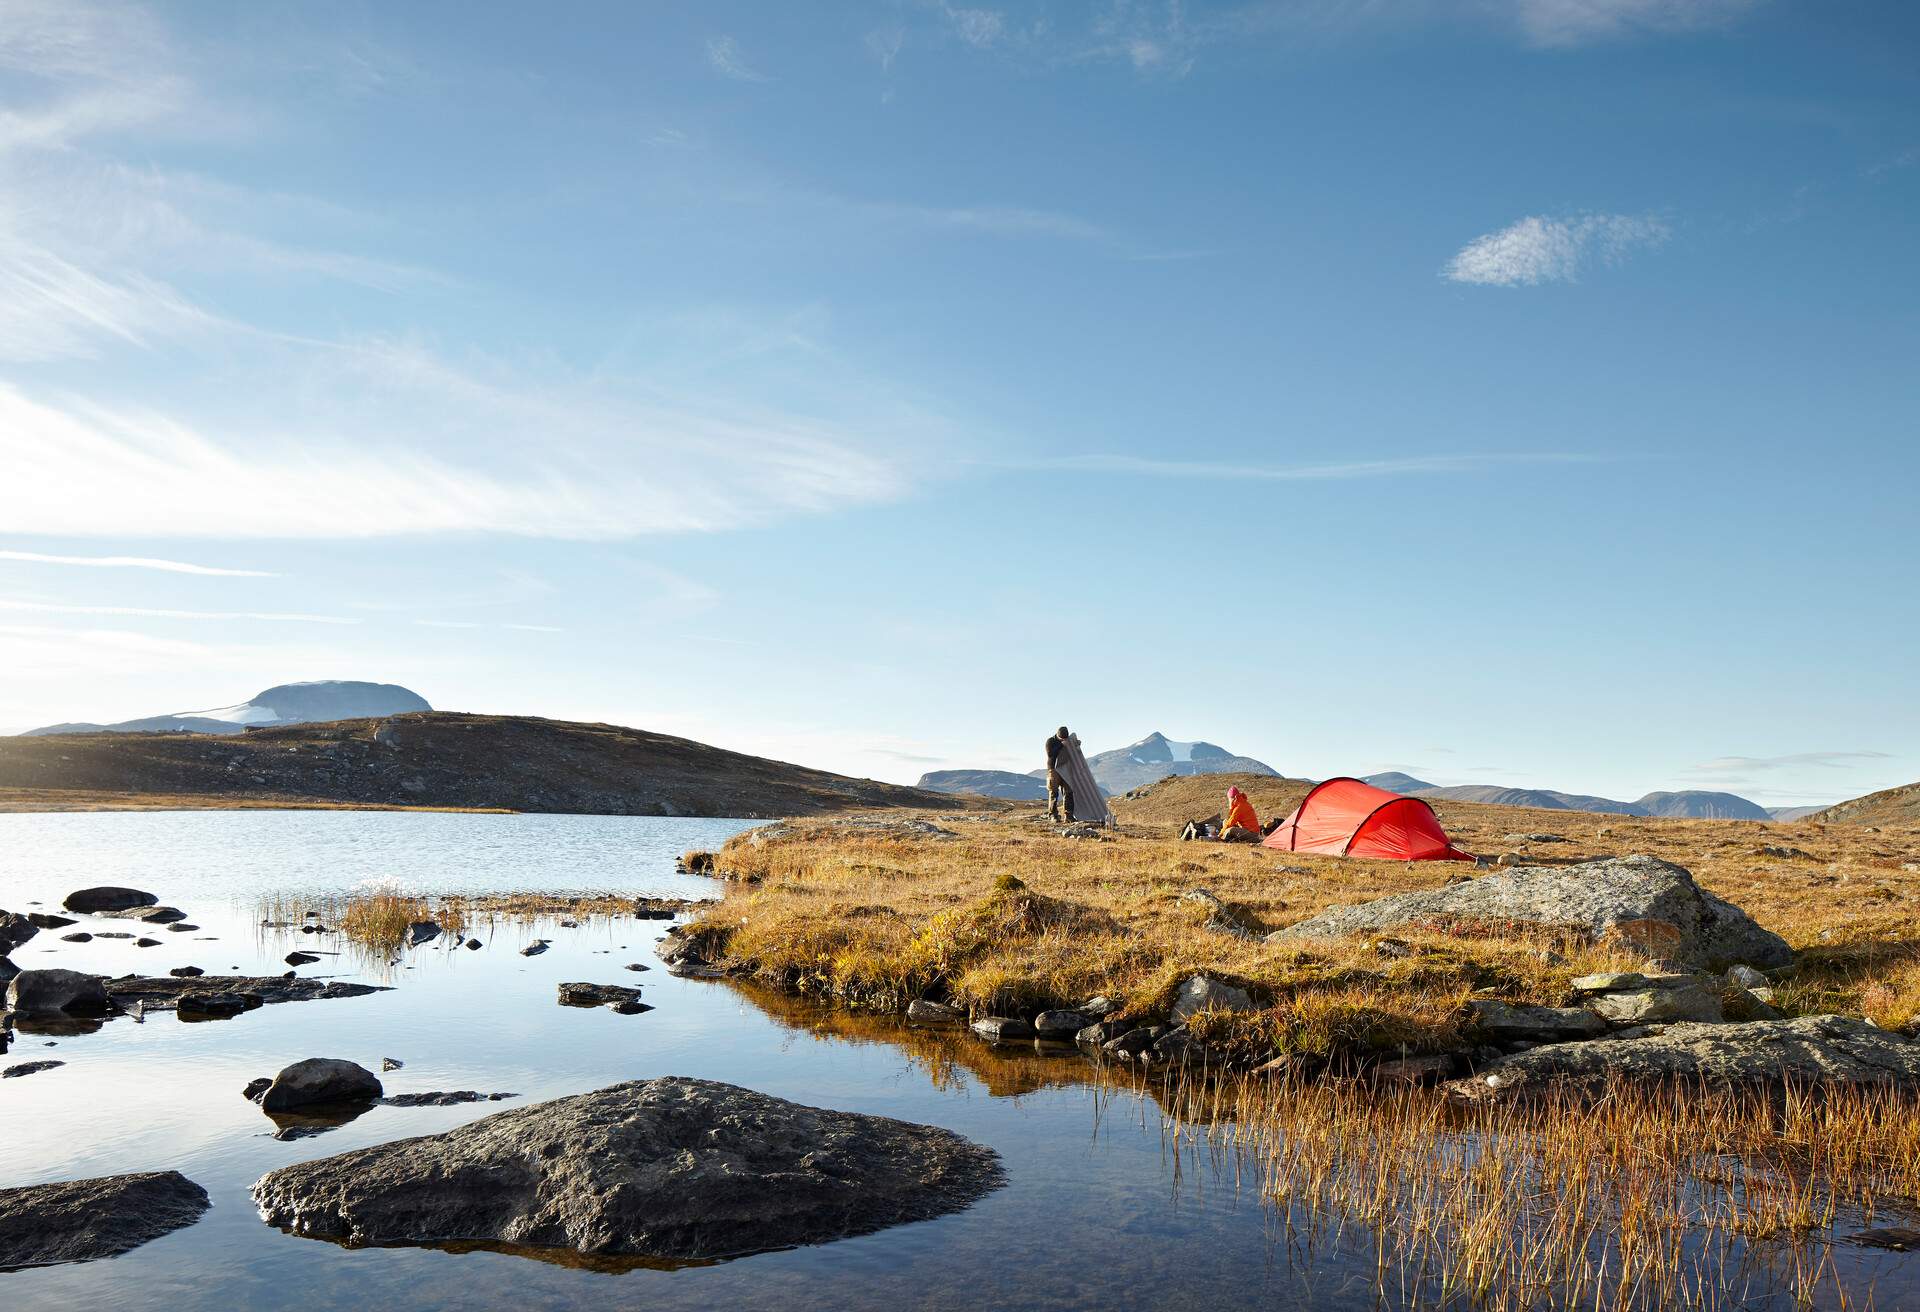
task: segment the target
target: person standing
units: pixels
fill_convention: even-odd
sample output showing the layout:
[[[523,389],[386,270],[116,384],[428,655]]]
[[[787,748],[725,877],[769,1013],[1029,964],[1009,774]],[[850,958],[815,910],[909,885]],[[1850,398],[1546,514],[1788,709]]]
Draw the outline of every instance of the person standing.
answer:
[[[1071,736],[1068,727],[1062,726],[1045,742],[1046,766],[1046,781],[1049,819],[1071,821],[1073,817],[1072,791],[1061,773],[1062,755],[1067,751]]]

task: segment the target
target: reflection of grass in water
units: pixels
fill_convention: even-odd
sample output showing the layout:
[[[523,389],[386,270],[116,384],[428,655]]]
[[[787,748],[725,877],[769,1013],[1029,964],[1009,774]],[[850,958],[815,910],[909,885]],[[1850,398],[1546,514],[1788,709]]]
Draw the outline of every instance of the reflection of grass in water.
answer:
[[[430,921],[438,925],[444,934],[463,938],[467,918],[460,903],[452,900],[431,901],[425,898],[384,890],[346,897],[338,912],[338,926],[348,939],[373,951],[393,953],[409,943],[411,924]]]
[[[1884,1088],[1739,1090],[1699,1085],[1614,1083],[1597,1094],[1559,1088],[1522,1100],[1462,1111],[1429,1091],[1373,1089],[1359,1082],[1285,1080],[1189,1082],[1159,1091],[1175,1162],[1196,1154],[1252,1171],[1279,1210],[1289,1243],[1308,1248],[1354,1223],[1371,1233],[1381,1283],[1426,1294],[1416,1301],[1517,1312],[1521,1309],[1573,1306],[1603,1310],[1749,1306],[1749,1300],[1857,1306],[1835,1266],[1832,1230],[1837,1218],[1872,1217],[1876,1210],[1907,1214],[1920,1204],[1920,1097]]]
[[[255,903],[261,930],[294,930],[314,920],[342,934],[369,962],[387,963],[410,944],[410,925],[426,920],[437,924],[443,932],[432,946],[454,947],[467,935],[480,936],[500,925],[521,926],[548,919],[587,921],[628,917],[643,911],[679,910],[686,902],[613,893],[569,895],[529,893],[424,895],[402,891],[389,885],[374,885],[335,895],[271,894]]]

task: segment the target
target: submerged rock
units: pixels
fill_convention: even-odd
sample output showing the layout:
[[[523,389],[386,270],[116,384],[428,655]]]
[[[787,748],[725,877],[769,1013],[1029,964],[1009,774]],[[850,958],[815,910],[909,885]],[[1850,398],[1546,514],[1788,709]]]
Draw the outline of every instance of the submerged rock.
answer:
[[[385,1105],[396,1107],[442,1106],[489,1101],[500,1101],[513,1099],[519,1095],[512,1093],[498,1093],[484,1094],[471,1090],[408,1093],[387,1096],[379,1100]]]
[[[16,1064],[0,1070],[0,1078],[18,1078],[65,1066],[62,1060],[41,1060]]]
[[[52,913],[40,912],[28,912],[27,919],[36,927],[42,929],[51,929],[67,927],[77,922],[72,918]]]
[[[83,914],[95,914],[117,912],[139,907],[151,907],[158,903],[156,895],[139,890],[117,886],[96,886],[75,891],[67,896],[64,902],[65,909]]]
[[[1598,1084],[1613,1076],[1638,1079],[1675,1078],[1724,1084],[1881,1084],[1920,1087],[1920,1043],[1862,1021],[1832,1015],[1789,1020],[1723,1024],[1677,1023],[1645,1036],[1553,1044],[1508,1057],[1473,1078],[1454,1082],[1447,1091],[1459,1100],[1482,1101],[1557,1081]]]
[[[947,1130],[877,1117],[812,1108],[718,1082],[669,1077],[634,1082],[493,1115],[445,1133],[400,1141],[272,1170],[252,1190],[264,1219],[293,1233],[354,1244],[496,1243],[640,1259],[712,1259],[821,1242],[957,1211],[1004,1181],[996,1154]]]
[[[97,1178],[0,1190],[0,1270],[92,1260],[117,1255],[196,1221],[209,1205],[205,1191],[176,1171]]]
[[[102,917],[134,920],[149,924],[162,925],[186,921],[186,913],[173,906],[141,905],[122,909],[101,911],[93,913]]]
[[[339,1059],[310,1058],[292,1064],[279,1072],[260,1099],[262,1109],[269,1112],[286,1111],[309,1106],[374,1101],[385,1092],[377,1076],[355,1063]]]
[[[235,994],[252,1006],[296,1001],[347,998],[388,991],[386,987],[341,981],[323,981],[289,976],[253,977],[236,976],[166,977],[126,976],[103,980],[104,987],[114,1002],[124,1007],[140,1001],[149,1011],[172,1009],[212,995]]]
[[[1699,887],[1685,868],[1647,856],[1628,856],[1555,867],[1519,867],[1447,887],[1397,895],[1362,904],[1334,907],[1267,937],[1270,943],[1308,937],[1335,937],[1419,923],[1492,922],[1577,931],[1594,940],[1612,935],[1633,943],[1660,947],[1660,953],[1694,966],[1711,961],[1740,962],[1768,968],[1789,964],[1794,954],[1782,938],[1758,926],[1746,913]]]
[[[633,1003],[638,1004],[642,991],[635,987],[576,982],[558,984],[558,1000],[561,1005],[573,1007],[593,1007]]]

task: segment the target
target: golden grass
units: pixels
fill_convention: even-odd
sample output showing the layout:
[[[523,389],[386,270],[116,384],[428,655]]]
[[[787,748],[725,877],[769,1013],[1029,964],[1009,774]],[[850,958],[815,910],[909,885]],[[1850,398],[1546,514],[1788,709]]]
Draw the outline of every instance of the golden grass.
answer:
[[[916,996],[949,1000],[977,1014],[1073,1005],[1101,992],[1122,1000],[1129,1015],[1157,1011],[1184,978],[1198,972],[1250,988],[1265,1006],[1208,1036],[1247,1055],[1282,1052],[1327,1059],[1457,1049],[1462,1003],[1477,996],[1561,1006],[1574,975],[1638,964],[1620,949],[1498,927],[1396,930],[1383,952],[1369,940],[1268,945],[1259,936],[1335,905],[1440,885],[1466,873],[1460,864],[1379,862],[1172,841],[1177,819],[1216,805],[1223,781],[1181,779],[1116,802],[1122,830],[1109,842],[1060,838],[1027,807],[969,819],[927,816],[958,835],[950,840],[805,820],[760,843],[737,838],[717,855],[729,891],[693,927],[765,983],[860,1008],[895,1012]],[[1864,1014],[1889,1027],[1911,1026],[1920,1014],[1920,877],[1900,866],[1920,861],[1920,830],[1884,833],[1861,827],[1633,818],[1443,802],[1439,813],[1457,842],[1491,856],[1513,850],[1542,865],[1641,851],[1677,862],[1802,951],[1801,967],[1776,998],[1785,1011]],[[1181,895],[1199,887],[1214,893],[1254,937],[1239,939],[1203,927],[1209,910]],[[1239,778],[1268,814],[1305,790],[1298,782]],[[1558,833],[1565,843],[1509,843],[1507,834]],[[1763,844],[1803,849],[1808,859],[1761,856]]]
[[[1764,1091],[1677,1085],[1616,1083],[1596,1097],[1568,1090],[1462,1113],[1431,1093],[1406,1088],[1386,1093],[1353,1082],[1242,1081],[1183,1084],[1165,1099],[1163,1129],[1181,1155],[1203,1154],[1255,1179],[1281,1212],[1289,1248],[1311,1247],[1351,1223],[1373,1235],[1383,1283],[1416,1287],[1436,1305],[1506,1310],[1573,1306],[1606,1310],[1743,1307],[1749,1294],[1784,1293],[1802,1306],[1819,1297],[1840,1308],[1855,1305],[1833,1266],[1831,1233],[1837,1219],[1865,1222],[1881,1211],[1908,1217],[1920,1202],[1920,1098],[1883,1088]]]

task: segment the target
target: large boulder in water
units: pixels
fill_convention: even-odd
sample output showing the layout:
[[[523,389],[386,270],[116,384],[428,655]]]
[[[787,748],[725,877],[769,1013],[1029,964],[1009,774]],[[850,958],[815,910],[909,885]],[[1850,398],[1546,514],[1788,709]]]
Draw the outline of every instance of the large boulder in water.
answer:
[[[1559,1082],[1598,1086],[1610,1078],[1669,1079],[1729,1085],[1881,1084],[1920,1089],[1920,1042],[1858,1019],[1829,1015],[1786,1020],[1726,1024],[1677,1022],[1641,1039],[1614,1038],[1545,1045],[1508,1057],[1470,1079],[1456,1081],[1447,1089],[1456,1100],[1481,1101],[1544,1088]]]
[[[475,1242],[572,1250],[611,1258],[700,1259],[735,1256],[855,1235],[960,1209],[1003,1182],[997,1154],[944,1129],[804,1106],[727,1084],[679,1077],[629,1082],[484,1118],[446,1133],[390,1143],[274,1170],[257,1181],[252,1193],[265,1219],[294,1233],[355,1244]]]
[[[92,1260],[117,1255],[196,1221],[209,1205],[206,1191],[176,1171],[105,1177],[0,1190],[0,1270]]]
[[[97,886],[74,891],[64,901],[65,909],[84,914],[123,911],[138,907],[154,906],[159,902],[156,895],[142,891],[118,886]]]
[[[65,969],[50,968],[21,970],[8,982],[6,994],[7,1010],[29,1016],[46,1016],[64,1013],[78,1015],[102,1015],[114,1009],[105,987],[105,978]]]
[[[1440,888],[1392,896],[1367,903],[1333,907],[1268,936],[1269,943],[1308,937],[1337,937],[1420,923],[1510,923],[1527,928],[1573,930],[1596,940],[1617,934],[1629,945],[1692,965],[1742,963],[1768,968],[1790,964],[1794,953],[1782,938],[1756,924],[1745,912],[1699,887],[1685,868],[1648,856],[1628,856],[1553,867],[1519,867]]]
[[[368,1102],[380,1098],[384,1091],[380,1079],[356,1063],[339,1059],[310,1058],[292,1064],[280,1071],[261,1098],[261,1108],[268,1112],[285,1111],[308,1106]]]

